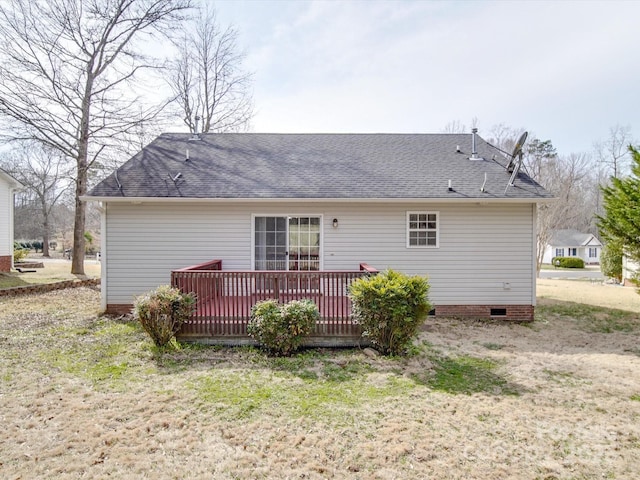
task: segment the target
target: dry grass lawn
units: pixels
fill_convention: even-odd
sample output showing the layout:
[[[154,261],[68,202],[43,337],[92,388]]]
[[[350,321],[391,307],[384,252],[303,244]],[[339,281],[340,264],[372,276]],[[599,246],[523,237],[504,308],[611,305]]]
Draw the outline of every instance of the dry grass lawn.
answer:
[[[541,280],[537,321],[531,326],[437,319],[429,320],[411,356],[405,359],[368,358],[361,350],[310,350],[289,359],[270,359],[253,349],[224,349],[187,346],[171,351],[158,351],[138,327],[124,319],[98,317],[99,299],[97,291],[83,288],[0,301],[0,477],[4,479],[151,478],[288,479],[636,479],[640,470],[640,297],[631,290],[580,282]],[[592,305],[621,308],[613,310]]]
[[[44,268],[27,269],[30,271],[24,273],[20,273],[16,271],[9,273],[0,273],[0,288],[5,288],[25,286],[38,284],[51,283],[68,280],[73,280],[78,278],[78,276],[71,274],[71,261],[62,259],[44,259],[41,257],[30,257],[26,260],[40,262],[44,263]],[[94,259],[89,259],[85,261],[85,275],[89,278],[99,278],[101,274],[101,264]]]

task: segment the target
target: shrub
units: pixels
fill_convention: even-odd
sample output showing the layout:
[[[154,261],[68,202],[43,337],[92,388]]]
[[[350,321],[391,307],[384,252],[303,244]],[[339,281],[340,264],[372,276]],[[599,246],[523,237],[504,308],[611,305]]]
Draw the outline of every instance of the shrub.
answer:
[[[29,250],[23,247],[20,243],[16,242],[14,242],[13,249],[13,256],[14,262],[18,262],[22,260],[26,257],[29,252]]]
[[[364,335],[370,339],[373,345],[385,354],[397,355],[404,354],[416,336],[418,329],[425,319],[431,307],[428,298],[429,285],[426,279],[418,276],[410,277],[392,270],[388,270],[380,274],[369,277],[363,277],[353,282],[349,289],[349,294],[353,304],[352,314],[354,321],[362,326]]]
[[[584,260],[580,258],[576,257],[552,257],[552,264],[557,267],[566,268],[584,268]]]
[[[272,355],[281,356],[288,356],[298,349],[304,338],[312,332],[316,322],[319,318],[319,312],[317,307],[311,300],[294,300],[284,305],[279,304],[276,300],[266,300],[256,304],[252,307],[250,320],[247,327],[247,331],[250,336],[258,341],[260,345]]]
[[[194,293],[183,294],[179,289],[164,285],[136,298],[134,305],[134,314],[145,330],[152,338],[156,346],[162,347],[169,343],[181,326],[191,315],[195,307],[196,298]]]

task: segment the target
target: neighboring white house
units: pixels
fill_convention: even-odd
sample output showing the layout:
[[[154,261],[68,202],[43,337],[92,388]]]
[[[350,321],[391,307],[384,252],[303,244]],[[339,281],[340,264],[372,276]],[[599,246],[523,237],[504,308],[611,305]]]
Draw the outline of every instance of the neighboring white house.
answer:
[[[13,265],[14,219],[14,196],[16,191],[22,188],[22,184],[2,169],[0,169],[0,272],[6,272],[10,271]]]
[[[579,257],[587,264],[599,264],[603,244],[592,234],[583,233],[573,229],[553,230],[549,243],[545,249],[543,259],[543,263],[550,264],[553,257]]]
[[[102,306],[109,312],[129,311],[135,296],[170,280],[170,271],[214,259],[223,259],[223,270],[299,269],[304,270],[357,270],[361,261],[381,270],[391,267],[409,274],[428,275],[431,286],[430,297],[437,315],[449,315],[532,320],[536,298],[536,203],[552,200],[552,196],[525,174],[516,172],[512,186],[506,157],[475,134],[274,134],[230,133],[222,134],[162,134],[91,191],[85,199],[102,203]]]

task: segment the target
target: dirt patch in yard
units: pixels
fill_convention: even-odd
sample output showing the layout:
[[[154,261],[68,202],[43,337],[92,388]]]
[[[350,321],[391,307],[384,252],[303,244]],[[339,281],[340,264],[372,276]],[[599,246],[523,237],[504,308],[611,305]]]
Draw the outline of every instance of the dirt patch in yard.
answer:
[[[640,458],[640,322],[638,315],[586,306],[602,293],[601,303],[637,312],[637,297],[611,299],[607,293],[624,290],[576,282],[541,280],[537,322],[529,326],[439,319],[429,321],[411,356],[405,359],[370,358],[358,350],[309,351],[290,359],[268,359],[255,350],[188,347],[172,352],[158,352],[140,329],[123,319],[100,318],[98,293],[84,288],[0,301],[0,471],[2,478],[159,478],[163,479],[204,478],[497,479],[636,479]]]

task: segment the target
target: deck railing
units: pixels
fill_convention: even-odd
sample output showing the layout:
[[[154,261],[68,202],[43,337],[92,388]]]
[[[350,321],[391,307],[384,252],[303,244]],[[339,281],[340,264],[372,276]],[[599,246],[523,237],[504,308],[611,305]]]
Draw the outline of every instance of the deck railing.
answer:
[[[309,299],[316,304],[320,312],[320,320],[316,326],[315,335],[335,337],[360,335],[360,328],[351,321],[351,304],[348,294],[348,287],[356,278],[377,273],[375,269],[366,264],[360,264],[360,271],[223,271],[221,259],[171,272],[171,284],[185,292],[194,292],[197,296],[196,311],[190,320],[184,324],[180,336],[217,337],[247,336],[246,325],[250,318],[252,306],[261,300],[274,299],[283,304],[292,300]]]

